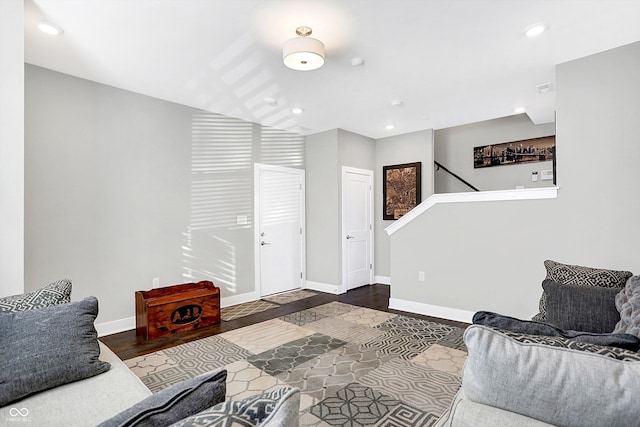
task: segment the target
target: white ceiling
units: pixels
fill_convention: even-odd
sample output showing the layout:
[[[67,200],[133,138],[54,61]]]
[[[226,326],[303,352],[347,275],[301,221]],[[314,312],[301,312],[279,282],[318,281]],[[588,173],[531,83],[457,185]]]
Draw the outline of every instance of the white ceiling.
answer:
[[[524,106],[535,124],[554,121],[555,89],[541,96],[535,86],[555,82],[554,65],[640,40],[640,0],[25,0],[25,62],[131,91],[238,118],[304,134],[340,128],[376,139],[431,128],[437,129],[511,115],[515,106]],[[282,44],[302,25],[311,26],[314,36],[326,45],[326,64],[316,71],[300,72],[287,69],[281,61]],[[49,36],[37,30],[36,25],[43,18],[64,28],[63,36]],[[532,40],[521,33],[526,27],[541,20],[549,25],[549,30]],[[365,59],[360,67],[350,65],[353,57]],[[263,98],[274,97],[279,103],[270,107]],[[291,113],[293,106],[305,110],[300,116]],[[391,100],[402,100],[400,108],[391,106]],[[384,129],[387,124],[396,125],[393,130]]]

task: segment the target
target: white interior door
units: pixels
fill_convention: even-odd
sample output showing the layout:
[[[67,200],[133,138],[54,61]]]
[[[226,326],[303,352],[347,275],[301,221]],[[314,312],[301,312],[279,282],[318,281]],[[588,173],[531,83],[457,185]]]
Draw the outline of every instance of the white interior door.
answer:
[[[303,282],[304,258],[304,170],[256,164],[256,223],[256,282],[261,297],[300,288]]]
[[[347,290],[373,283],[373,175],[374,171],[343,167],[342,173],[343,257],[343,281]]]

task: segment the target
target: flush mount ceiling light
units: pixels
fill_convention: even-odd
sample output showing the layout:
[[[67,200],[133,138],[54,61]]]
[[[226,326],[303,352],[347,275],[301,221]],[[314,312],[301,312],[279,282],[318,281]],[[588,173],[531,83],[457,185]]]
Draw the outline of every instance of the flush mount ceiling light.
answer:
[[[303,71],[315,70],[321,67],[324,63],[325,50],[324,45],[321,41],[310,37],[312,31],[310,27],[301,26],[296,29],[296,33],[299,37],[292,38],[286,42],[283,47],[283,61],[286,66],[294,70]]]
[[[528,37],[534,37],[538,36],[548,29],[548,24],[544,23],[538,23],[530,25],[523,30],[523,34]]]
[[[38,24],[38,29],[43,32],[50,35],[59,35],[63,34],[63,32],[62,28],[55,24],[49,22],[43,21]]]

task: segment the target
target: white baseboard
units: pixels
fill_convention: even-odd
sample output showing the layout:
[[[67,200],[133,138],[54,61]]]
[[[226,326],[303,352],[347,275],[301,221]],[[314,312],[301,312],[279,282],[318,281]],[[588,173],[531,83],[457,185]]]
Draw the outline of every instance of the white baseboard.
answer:
[[[256,301],[260,299],[260,294],[256,291],[248,293],[230,296],[221,298],[220,304],[222,308],[240,304],[248,302]]]
[[[389,308],[402,311],[445,319],[468,323],[472,323],[474,312],[438,306],[393,298],[389,298]]]
[[[376,276],[374,277],[375,283],[380,284],[391,285],[391,277],[387,276]]]
[[[96,323],[95,326],[99,337],[129,330],[136,328],[136,323],[135,316],[108,322]]]
[[[306,280],[306,289],[309,289],[336,295],[340,294],[339,285],[333,285],[317,282]]]

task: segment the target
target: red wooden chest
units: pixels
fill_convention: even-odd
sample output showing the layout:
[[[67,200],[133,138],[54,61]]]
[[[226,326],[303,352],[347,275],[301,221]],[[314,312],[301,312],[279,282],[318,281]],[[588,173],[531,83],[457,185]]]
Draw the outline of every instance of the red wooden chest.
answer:
[[[147,291],[135,291],[136,309],[136,334],[148,340],[171,334],[200,328],[220,322],[220,293],[219,288],[209,281],[201,281],[197,283],[189,283],[154,289]]]

